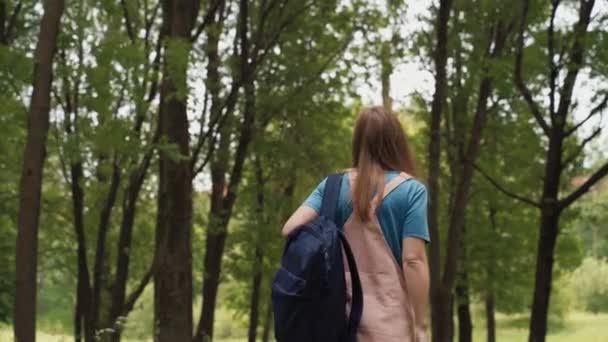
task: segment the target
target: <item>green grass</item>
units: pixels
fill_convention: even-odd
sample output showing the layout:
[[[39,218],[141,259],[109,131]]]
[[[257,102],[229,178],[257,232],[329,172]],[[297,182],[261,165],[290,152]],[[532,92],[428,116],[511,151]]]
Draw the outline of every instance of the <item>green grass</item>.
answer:
[[[569,315],[564,325],[554,332],[550,333],[547,339],[548,342],[604,342],[608,341],[608,314],[574,313]],[[527,340],[527,331],[520,316],[497,316],[497,340],[501,342],[520,342]],[[39,332],[37,338],[38,342],[66,342],[74,340],[69,335],[53,334],[43,332]],[[485,341],[485,326],[484,322],[478,322],[474,327],[474,341]],[[12,331],[10,326],[0,326],[0,342],[8,342],[12,341]],[[217,342],[242,342],[247,340],[244,338],[233,338],[229,339],[216,339]],[[140,341],[123,339],[124,342],[138,342]]]

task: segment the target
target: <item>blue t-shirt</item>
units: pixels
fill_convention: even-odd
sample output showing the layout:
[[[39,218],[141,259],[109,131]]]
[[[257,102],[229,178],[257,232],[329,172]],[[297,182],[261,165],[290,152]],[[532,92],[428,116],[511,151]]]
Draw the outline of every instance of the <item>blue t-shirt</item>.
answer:
[[[399,265],[401,264],[404,237],[416,237],[428,242],[430,241],[427,219],[427,194],[425,186],[415,179],[409,179],[401,184],[385,197],[378,211],[378,219],[386,240]],[[343,178],[336,217],[336,223],[342,227],[353,211],[350,193],[350,184],[347,173]],[[326,180],[324,179],[302,204],[309,207],[319,213],[321,206]],[[400,172],[392,171],[386,171],[384,177],[385,184],[397,176]]]

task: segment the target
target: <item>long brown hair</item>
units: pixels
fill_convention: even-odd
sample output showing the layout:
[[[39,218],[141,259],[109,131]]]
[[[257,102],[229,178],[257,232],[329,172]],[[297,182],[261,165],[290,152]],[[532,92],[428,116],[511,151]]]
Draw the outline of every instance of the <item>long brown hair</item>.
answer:
[[[353,167],[357,169],[357,172],[352,191],[353,208],[357,216],[364,221],[369,220],[374,213],[370,213],[371,209],[371,202],[375,193],[382,199],[384,184],[384,171],[402,171],[414,176],[416,175],[415,161],[401,124],[396,115],[379,106],[363,108],[359,114],[355,125],[352,142],[352,151]]]

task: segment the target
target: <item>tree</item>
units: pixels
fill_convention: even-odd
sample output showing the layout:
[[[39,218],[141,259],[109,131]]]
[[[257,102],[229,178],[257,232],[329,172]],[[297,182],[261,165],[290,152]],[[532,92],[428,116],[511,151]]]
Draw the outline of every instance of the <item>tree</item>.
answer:
[[[35,341],[37,253],[38,224],[40,212],[40,203],[46,140],[49,126],[49,119],[51,87],[53,76],[53,59],[55,54],[60,22],[64,7],[64,0],[54,0],[46,3],[40,26],[40,30],[35,55],[33,78],[33,89],[28,116],[28,129],[20,187],[18,228],[16,258],[16,287],[14,325],[15,340],[22,342]]]
[[[428,214],[429,220],[429,231],[430,237],[433,242],[430,247],[429,264],[430,268],[431,298],[431,309],[432,338],[434,342],[443,341],[441,331],[446,328],[442,323],[441,313],[439,309],[440,291],[441,257],[438,217],[439,213],[439,185],[441,149],[441,134],[440,130],[447,88],[446,66],[448,57],[448,30],[449,20],[452,4],[452,0],[441,0],[436,25],[437,38],[434,53],[435,81],[435,89],[431,106],[430,119],[430,132],[428,150],[428,180],[429,202]]]
[[[206,51],[209,55],[208,75],[212,75],[208,89],[211,99],[210,124],[221,123],[218,127],[211,129],[211,134],[200,135],[204,139],[209,136],[215,137],[209,141],[201,140],[197,146],[205,144],[212,153],[208,152],[201,165],[209,161],[212,185],[209,224],[205,245],[203,292],[203,305],[195,339],[199,341],[213,337],[213,323],[226,240],[228,236],[228,228],[238,195],[238,188],[242,180],[250,143],[271,118],[261,118],[258,109],[257,78],[263,78],[264,67],[276,49],[295,47],[312,49],[314,40],[304,40],[297,35],[302,34],[301,28],[306,26],[304,20],[310,18],[317,23],[323,18],[336,18],[335,30],[350,32],[352,26],[344,18],[351,14],[350,9],[337,12],[337,4],[308,2],[302,3],[271,1],[252,2],[246,5],[240,1],[235,43],[233,50],[240,52],[233,55],[236,67],[232,71],[232,82],[222,98],[222,88],[218,78],[218,63],[217,50],[214,46]],[[324,35],[324,30],[318,25],[315,32],[318,37],[327,37],[333,41],[334,37]],[[212,40],[216,47],[217,30]],[[237,95],[242,87],[243,93],[240,99]],[[196,170],[202,169],[195,162]],[[282,64],[272,66],[283,68]],[[350,39],[346,39],[345,48]],[[270,74],[274,69],[267,69]],[[291,38],[285,40],[286,34]],[[327,62],[333,62],[333,58]]]
[[[573,92],[579,73],[589,66],[585,62],[590,49],[588,37],[595,1],[579,0],[578,18],[567,40],[561,39],[562,33],[555,29],[555,20],[561,1],[557,0],[551,2],[550,11],[546,34],[546,47],[547,75],[538,93],[547,90],[548,107],[544,108],[523,77],[525,37],[529,24],[530,0],[524,0],[521,5],[521,18],[519,31],[518,46],[514,72],[516,86],[528,106],[547,142],[541,200],[526,200],[527,203],[537,207],[541,214],[537,252],[535,281],[529,337],[529,342],[541,342],[545,340],[554,261],[555,246],[559,232],[559,223],[562,212],[576,201],[608,173],[608,162],[596,170],[583,184],[566,196],[559,196],[562,183],[562,176],[578,153],[582,151],[587,143],[598,135],[597,130],[579,143],[579,147],[568,156],[566,139],[573,135],[587,120],[601,112],[605,108],[608,101],[608,95],[595,107],[591,109],[586,118],[575,125],[571,117],[574,106],[573,99]]]
[[[463,246],[462,241],[466,210],[470,196],[474,172],[474,164],[479,157],[487,119],[491,110],[489,101],[494,95],[497,81],[504,73],[503,61],[509,50],[509,39],[515,23],[509,14],[508,3],[490,4],[481,3],[477,4],[459,4],[465,9],[472,6],[478,7],[484,15],[473,17],[465,17],[466,22],[462,25],[463,31],[454,33],[454,39],[467,42],[462,58],[469,63],[477,63],[482,68],[473,68],[466,76],[469,89],[473,89],[469,95],[474,102],[474,108],[470,108],[471,116],[466,115],[468,106],[457,103],[451,103],[460,115],[454,120],[460,120],[460,124],[456,126],[457,138],[447,142],[449,146],[458,149],[449,163],[451,184],[447,214],[447,231],[446,250],[442,272],[440,266],[440,243],[438,236],[437,223],[433,217],[436,213],[433,202],[437,205],[438,199],[430,198],[431,204],[429,216],[431,236],[435,245],[431,250],[430,256],[432,291],[433,341],[448,341],[452,339],[453,290],[456,283]],[[440,148],[433,146],[433,156],[428,158],[430,163],[439,163]],[[457,74],[456,79],[451,85],[457,94],[460,80]],[[437,165],[430,166],[429,172],[439,172]],[[435,191],[436,184],[429,184],[430,192]],[[432,135],[429,148],[435,143]]]
[[[192,0],[162,0],[163,30],[165,34],[162,82],[160,92],[160,103],[159,128],[162,141],[170,145],[160,151],[158,202],[158,208],[154,273],[155,293],[155,317],[154,321],[155,339],[160,342],[169,341],[192,341],[192,243],[191,239],[192,221],[192,179],[189,161],[190,155],[190,143],[189,124],[187,114],[187,87],[186,78],[191,45],[191,32],[194,26],[199,9],[199,2]]]
[[[74,316],[74,333],[76,340],[106,339],[109,334],[116,340],[120,337],[122,319],[133,307],[151,277],[150,265],[137,284],[133,284],[131,293],[126,293],[132,250],[131,241],[137,204],[152,158],[158,136],[153,127],[151,111],[157,109],[152,103],[156,99],[160,61],[160,36],[154,47],[155,18],[159,8],[129,11],[118,4],[105,3],[98,11],[90,11],[88,2],[81,2],[67,9],[66,23],[61,35],[59,50],[58,79],[53,90],[58,107],[54,130],[54,141],[57,145],[58,166],[71,193],[73,223],[77,247],[77,292]],[[103,35],[97,35],[99,28],[91,22],[107,23]],[[133,35],[131,25],[144,33],[143,37]],[[90,44],[97,47],[89,53],[85,52]],[[116,268],[112,269],[112,257],[116,257]],[[134,113],[123,117],[119,112]],[[121,23],[124,16],[126,24],[124,29]],[[117,237],[114,228],[119,225]],[[111,253],[116,244],[116,254]]]

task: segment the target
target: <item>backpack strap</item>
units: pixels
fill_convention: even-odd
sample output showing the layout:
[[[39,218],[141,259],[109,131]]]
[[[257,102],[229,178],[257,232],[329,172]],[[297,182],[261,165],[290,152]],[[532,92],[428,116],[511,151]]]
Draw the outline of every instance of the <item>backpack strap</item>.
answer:
[[[347,330],[348,335],[346,341],[351,342],[356,342],[357,330],[362,316],[363,306],[363,296],[362,287],[357,268],[355,259],[350,246],[344,234],[340,230],[339,235],[342,242],[343,249],[347,260],[351,276],[352,296],[352,301],[349,320]]]
[[[351,310],[347,330],[347,341],[352,342],[356,342],[357,330],[361,319],[363,308],[363,296],[362,287],[359,276],[355,259],[349,244],[343,233],[339,230],[338,234],[341,241],[344,253],[347,261],[351,276],[352,292],[352,299]],[[324,191],[320,215],[335,220],[335,215],[337,208],[341,187],[342,180],[344,175],[343,173],[331,174],[327,179]]]
[[[335,214],[338,204],[342,181],[343,173],[336,173],[328,176],[325,184],[320,213],[321,216],[324,216],[333,220],[335,219]]]
[[[383,195],[383,199],[387,196],[394,190],[402,183],[412,178],[414,178],[408,174],[404,172],[402,172],[386,184],[384,188]]]

